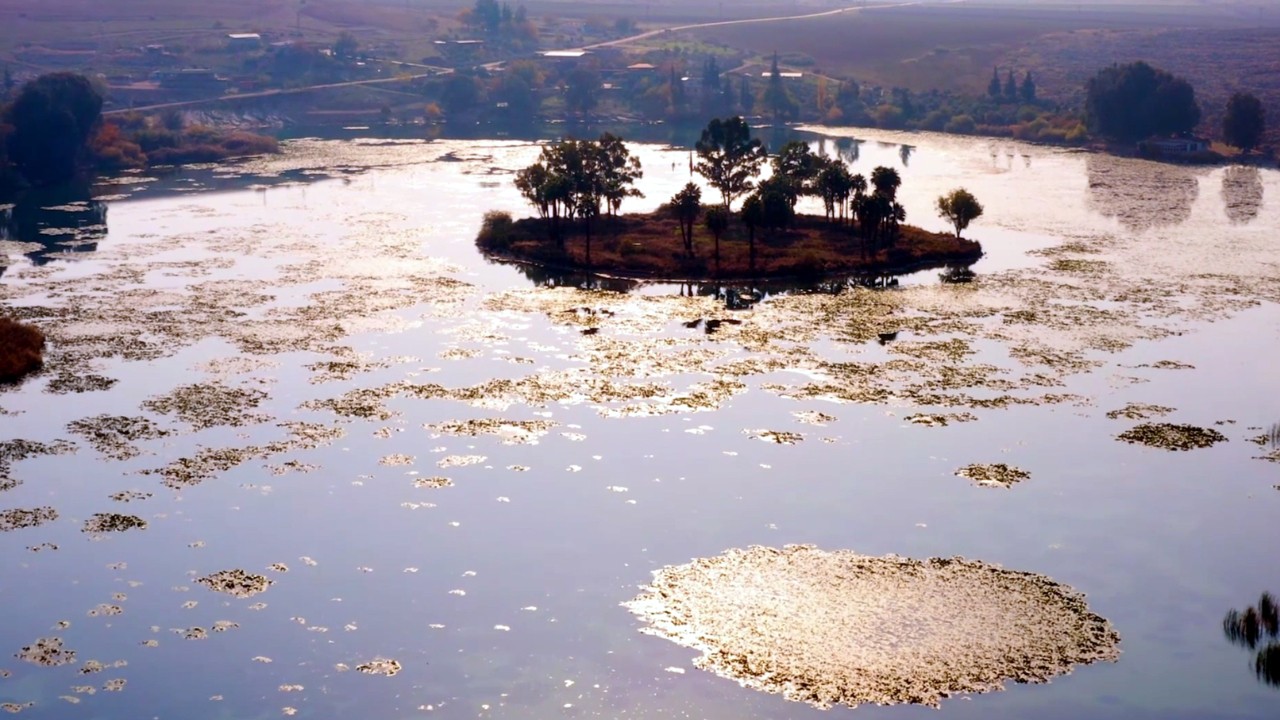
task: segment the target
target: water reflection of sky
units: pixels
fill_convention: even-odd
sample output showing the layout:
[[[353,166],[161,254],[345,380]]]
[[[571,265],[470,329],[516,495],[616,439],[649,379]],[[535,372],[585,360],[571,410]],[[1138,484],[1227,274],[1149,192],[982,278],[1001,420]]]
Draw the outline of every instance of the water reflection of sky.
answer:
[[[155,454],[120,463],[101,462],[92,450],[15,464],[23,484],[0,495],[0,507],[56,506],[62,518],[52,525],[0,535],[0,592],[9,620],[0,627],[0,658],[43,636],[63,635],[80,663],[50,670],[1,659],[0,701],[35,702],[30,717],[272,717],[291,707],[304,717],[409,717],[427,705],[442,717],[818,717],[817,711],[751,692],[691,668],[691,652],[637,633],[635,621],[620,607],[655,568],[739,546],[804,542],[874,554],[965,556],[1049,575],[1082,591],[1123,636],[1119,663],[1086,667],[1052,683],[943,703],[945,717],[1147,718],[1270,717],[1277,696],[1241,669],[1241,653],[1221,640],[1222,611],[1257,595],[1280,506],[1275,465],[1256,461],[1245,427],[1275,421],[1280,384],[1270,361],[1280,343],[1276,305],[1265,304],[1108,357],[1100,370],[1070,376],[1066,389],[1091,403],[976,411],[980,421],[930,429],[903,423],[911,407],[791,401],[757,389],[761,383],[798,381],[787,369],[752,379],[752,389],[713,412],[605,420],[586,404],[488,411],[445,400],[392,399],[397,420],[351,422],[334,446],[288,454],[321,470],[272,476],[254,461],[179,494],[136,472],[206,448],[277,440],[278,427],[218,428],[146,444]],[[504,173],[531,161],[537,149],[522,143],[481,141],[373,149],[323,146],[252,168],[257,190],[235,190],[238,179],[224,178],[220,193],[166,193],[167,179],[110,206],[110,234],[86,261],[54,271],[86,282],[123,264],[209,258],[240,237],[279,237],[280,249],[211,272],[210,278],[276,277],[295,244],[411,238],[436,269],[482,289],[453,314],[399,311],[399,332],[358,332],[345,342],[377,359],[406,358],[346,382],[310,385],[309,352],[274,356],[280,366],[254,372],[271,396],[262,409],[280,419],[329,417],[297,409],[301,400],[408,378],[453,387],[575,366],[579,328],[553,323],[540,313],[482,312],[484,295],[528,283],[515,269],[479,260],[470,241],[487,209],[525,210]],[[1259,242],[1277,222],[1277,173],[1260,172],[1261,200],[1253,222],[1228,224],[1218,190],[1225,170],[1191,172],[1198,187],[1178,225],[1133,228],[1124,218],[1153,212],[1131,196],[1110,213],[1089,187],[1097,160],[1085,154],[980,140],[915,135],[906,168],[891,133],[859,143],[857,167],[899,166],[910,221],[941,231],[931,198],[962,183],[989,208],[970,232],[988,247],[977,272],[991,274],[1045,264],[1033,251],[1088,233],[1150,237],[1150,244],[1115,248],[1117,259],[1160,248],[1163,266],[1186,273],[1194,253]],[[69,421],[103,412],[135,415],[140,401],[191,379],[190,367],[235,349],[209,338],[151,363],[104,360],[100,371],[121,381],[109,391],[68,397],[43,394],[39,380],[0,396],[0,407],[25,414],[0,417],[0,437],[57,438]],[[1176,454],[1112,441],[1125,425],[1102,414],[1129,401],[1175,406],[1177,420],[1220,427],[1232,440],[1207,450]],[[538,418],[561,423],[537,445],[503,445],[491,437],[432,437],[423,424],[472,417]],[[650,209],[688,181],[687,151],[643,145],[646,198],[630,208]],[[249,601],[214,594],[193,582],[197,576],[236,566],[270,575],[276,585]],[[1033,478],[1008,491],[979,490],[951,473],[970,462],[1005,462],[1029,469]],[[327,159],[353,164],[364,152],[422,160],[333,179],[299,181]],[[85,517],[106,510],[141,514],[150,527],[94,541],[78,531]],[[4,276],[5,299],[30,304],[20,291],[49,270],[20,264]],[[339,670],[379,656],[397,658],[405,669],[392,679]],[[748,427],[805,432],[797,446],[769,445],[741,434]],[[146,275],[147,286],[179,288],[202,280],[165,265]],[[281,288],[273,307],[302,305],[331,281]],[[123,693],[99,692],[72,706],[58,697],[116,677],[128,678]],[[828,342],[823,351],[871,361],[889,357],[885,348]],[[113,255],[176,236],[191,242],[135,261]],[[169,631],[235,620],[240,628],[191,641]],[[330,271],[378,273],[381,260],[351,255]],[[827,429],[802,425],[790,413],[818,409],[839,418]],[[937,717],[932,709],[859,708],[870,717]],[[485,455],[485,463],[442,471],[434,463],[445,455]],[[124,488],[156,492],[151,500],[119,506],[105,497]],[[128,596],[118,617],[85,616],[119,591]],[[74,671],[89,658],[129,665],[83,677]],[[451,346],[478,348],[481,356],[457,363],[437,357]],[[415,477],[450,475],[454,488],[415,489]],[[1182,372],[1139,367],[1164,358],[1196,366]],[[378,459],[398,452],[418,458],[413,466],[380,466]],[[1163,167],[1109,160],[1123,173],[1163,172]],[[1006,349],[984,341],[975,349],[997,363]],[[473,342],[463,330],[493,332],[502,339]],[[534,359],[532,366],[505,362],[503,353]],[[450,152],[472,160],[426,162]],[[674,317],[664,336],[686,333]],[[41,541],[60,549],[30,552]]]

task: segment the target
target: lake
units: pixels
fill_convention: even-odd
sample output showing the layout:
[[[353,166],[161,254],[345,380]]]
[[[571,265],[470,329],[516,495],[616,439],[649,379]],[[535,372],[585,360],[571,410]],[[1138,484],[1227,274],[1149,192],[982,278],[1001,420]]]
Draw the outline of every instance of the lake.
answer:
[[[896,289],[774,290],[752,311],[729,313],[708,287],[651,284],[614,292],[483,259],[472,242],[486,210],[528,214],[511,176],[537,156],[538,145],[521,139],[296,138],[276,157],[118,179],[2,211],[0,299],[50,336],[44,372],[0,393],[0,436],[5,452],[0,531],[0,701],[32,718],[823,717],[1273,718],[1280,694],[1255,676],[1253,653],[1224,639],[1222,617],[1280,589],[1272,555],[1280,539],[1280,455],[1265,434],[1280,418],[1280,240],[1280,171],[1186,167],[987,139],[832,128],[800,135],[865,174],[879,164],[898,168],[909,222],[941,232],[933,198],[964,185],[987,207],[967,233],[986,247],[972,283],[941,283],[937,271],[909,275]],[[802,544],[879,556],[968,558],[1050,577],[1079,591],[1121,637],[1119,661],[1082,665],[1050,682],[943,700],[939,711],[916,705],[816,710],[693,667],[697,652],[640,632],[643,622],[623,607],[659,569],[740,547]],[[632,211],[651,210],[690,180],[688,147],[634,144],[646,172]],[[1187,424],[1222,434],[1213,446],[1177,452],[1116,439],[1144,421]],[[1030,473],[1009,488],[978,486],[956,470],[998,462]],[[737,320],[708,332],[705,319]]]

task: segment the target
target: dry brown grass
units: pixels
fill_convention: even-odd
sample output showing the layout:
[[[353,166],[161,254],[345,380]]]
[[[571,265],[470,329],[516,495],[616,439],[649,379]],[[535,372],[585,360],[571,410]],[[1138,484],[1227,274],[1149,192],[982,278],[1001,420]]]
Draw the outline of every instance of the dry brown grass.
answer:
[[[735,219],[721,239],[718,272],[714,255],[714,237],[700,224],[694,227],[694,256],[686,255],[675,218],[667,211],[599,219],[593,224],[590,271],[616,276],[641,279],[710,280],[811,278],[844,274],[895,274],[923,268],[972,263],[982,255],[981,246],[976,242],[904,225],[899,240],[890,248],[871,248],[848,227],[830,223],[818,216],[800,215],[788,230],[756,230],[754,270],[751,263],[748,229]],[[587,269],[585,236],[580,225],[567,232],[563,251],[549,239],[547,222],[536,217],[515,221],[504,247],[481,247],[496,258],[536,263],[547,267],[577,270]]]
[[[10,318],[0,317],[0,382],[14,382],[26,375],[39,369],[43,363],[43,350],[45,343],[45,337],[42,331],[34,326],[22,323]]]

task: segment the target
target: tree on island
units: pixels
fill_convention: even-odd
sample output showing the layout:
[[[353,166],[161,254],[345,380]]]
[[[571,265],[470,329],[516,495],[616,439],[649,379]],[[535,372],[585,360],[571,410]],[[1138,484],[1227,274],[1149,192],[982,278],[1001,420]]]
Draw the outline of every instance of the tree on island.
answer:
[[[781,178],[774,176],[760,183],[757,193],[761,201],[763,213],[761,217],[761,225],[772,230],[780,230],[789,227],[795,219],[794,205],[796,201],[795,188]]]
[[[993,73],[988,85],[987,92],[990,97],[997,100],[1002,96],[1002,87],[998,72],[998,68],[993,67]]]
[[[1198,125],[1201,115],[1192,86],[1185,80],[1140,61],[1124,65],[1113,65],[1098,72],[1086,85],[1086,114],[1090,131],[1117,140],[1137,140],[1152,136],[1188,133]]]
[[[622,138],[606,132],[599,137],[594,150],[598,154],[599,170],[602,181],[602,193],[610,215],[616,216],[623,200],[628,197],[643,197],[643,193],[633,185],[644,176],[639,158],[631,155]]]
[[[823,202],[827,220],[837,219],[837,211],[839,221],[843,222],[845,218],[850,196],[853,190],[853,176],[843,162],[837,161],[827,162],[820,172],[816,180],[817,191]]]
[[[1265,110],[1259,99],[1252,94],[1236,92],[1228,101],[1223,121],[1223,137],[1227,143],[1239,148],[1247,154],[1257,147],[1265,131]]]
[[[586,262],[591,264],[591,221],[600,215],[602,206],[606,204],[611,213],[616,213],[623,199],[641,195],[632,185],[642,174],[639,160],[630,154],[620,138],[606,133],[597,141],[569,139],[543,147],[538,161],[518,172],[515,179],[516,187],[548,223],[551,237],[563,248],[563,236],[560,231],[560,219],[581,220],[585,236]]]
[[[800,141],[787,142],[773,159],[773,174],[770,180],[779,182],[782,189],[786,191],[790,207],[794,208],[799,197],[816,193],[815,180],[823,168],[825,159],[813,154],[808,144]]]
[[[681,235],[687,257],[693,257],[693,228],[698,216],[701,205],[701,190],[696,184],[689,182],[671,199],[671,206],[675,210],[680,226]]]
[[[905,208],[896,201],[896,193],[901,184],[901,176],[892,168],[881,166],[873,169],[870,184],[874,191],[870,195],[864,194],[867,187],[866,180],[860,175],[853,177],[854,195],[851,205],[862,236],[869,242],[864,244],[864,251],[882,242],[889,246],[896,240],[900,225],[906,218]]]
[[[754,272],[756,254],[754,241],[756,228],[764,224],[765,218],[764,203],[758,193],[754,193],[745,200],[741,209],[741,220],[748,230],[749,250],[749,266]]]
[[[754,186],[753,179],[759,175],[761,166],[767,157],[767,152],[760,140],[751,137],[749,126],[740,115],[726,119],[713,119],[702,132],[700,140],[694,145],[699,159],[694,169],[722,194],[724,206],[728,210],[735,198],[751,190]]]
[[[962,188],[958,188],[938,198],[936,204],[940,216],[954,226],[956,237],[960,238],[962,231],[974,220],[983,214],[984,208],[970,192]]]
[[[41,76],[25,84],[7,110],[5,122],[13,127],[7,139],[8,156],[15,167],[28,182],[37,185],[46,185],[65,181],[73,177],[79,168],[88,140],[99,123],[103,101],[88,79],[76,73],[59,72]]]
[[[708,231],[714,236],[714,255],[717,275],[720,269],[720,239],[728,227],[730,214],[724,207],[718,206],[708,207],[704,215],[704,223]]]

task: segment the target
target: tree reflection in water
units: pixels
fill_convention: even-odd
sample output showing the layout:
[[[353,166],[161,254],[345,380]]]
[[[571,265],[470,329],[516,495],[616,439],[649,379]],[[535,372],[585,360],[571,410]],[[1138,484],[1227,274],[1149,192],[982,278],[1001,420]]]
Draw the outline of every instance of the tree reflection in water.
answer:
[[[1256,167],[1246,166],[1234,166],[1226,169],[1223,178],[1221,192],[1225,213],[1232,224],[1246,224],[1254,220],[1258,215],[1262,205],[1264,191],[1260,173]]]
[[[856,163],[860,157],[860,147],[863,141],[854,138],[842,137],[836,139],[835,143],[838,157],[844,160],[847,164],[852,165]]]
[[[1199,195],[1199,175],[1205,171],[1183,166],[1150,162],[1141,162],[1098,154],[1090,154],[1085,162],[1089,187],[1088,204],[1091,209],[1104,216],[1117,219],[1127,230],[1136,231],[1182,224],[1190,218],[1193,206]]]
[[[1257,652],[1255,659],[1255,671],[1259,681],[1274,687],[1280,687],[1280,618],[1275,598],[1269,592],[1263,592],[1256,606],[1247,607],[1244,611],[1230,610],[1223,619],[1223,631],[1229,642]]]
[[[107,236],[107,203],[93,200],[87,183],[51,188],[32,189],[24,193],[11,205],[0,205],[0,240],[42,246],[24,252],[35,265],[42,265],[62,253],[95,251],[99,241]]]

